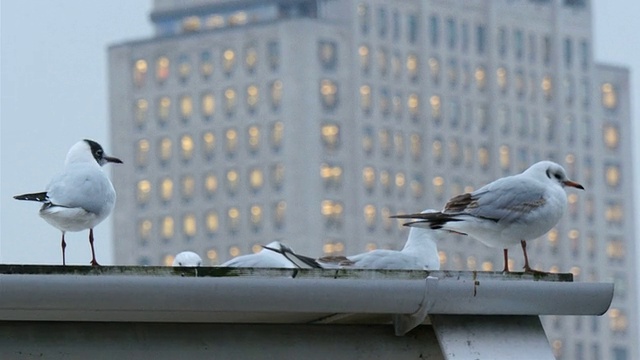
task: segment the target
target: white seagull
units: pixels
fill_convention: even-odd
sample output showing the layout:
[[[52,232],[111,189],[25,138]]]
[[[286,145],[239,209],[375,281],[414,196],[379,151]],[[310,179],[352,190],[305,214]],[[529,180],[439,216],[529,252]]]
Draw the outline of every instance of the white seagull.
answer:
[[[93,232],[93,228],[105,219],[111,212],[115,204],[116,194],[112,184],[106,174],[100,168],[108,162],[117,163],[123,163],[119,159],[107,156],[100,144],[94,141],[84,139],[73,145],[67,154],[63,171],[52,179],[44,192],[26,194],[14,196],[16,200],[24,200],[35,201],[43,203],[38,215],[50,224],[62,231],[62,249],[63,265],[66,265],[65,254],[65,231],[75,232],[89,229],[89,239],[92,255],[91,265],[99,266],[95,256]]]
[[[520,242],[523,250],[526,272],[535,272],[530,268],[526,248],[526,241],[535,239],[545,234],[558,223],[567,206],[567,197],[563,187],[569,186],[584,190],[583,186],[576,182],[569,180],[563,167],[551,161],[542,161],[535,164],[520,174],[499,179],[471,193],[461,194],[450,199],[441,212],[421,214],[397,215],[393,218],[415,219],[406,226],[446,230],[471,236],[488,246],[503,248],[504,260],[504,271],[509,273],[508,260],[508,247]]]
[[[435,240],[441,240],[447,233],[446,231],[412,227],[409,232],[408,238],[402,250],[398,251],[394,250],[378,249],[363,253],[346,257],[342,256],[327,256],[319,258],[317,262],[325,268],[358,268],[373,269],[440,270],[440,262],[437,247]],[[434,213],[437,211],[430,209],[421,213]]]
[[[176,255],[173,262],[172,267],[198,267],[202,266],[202,260],[200,256],[194,252],[190,251],[183,251]]]
[[[262,251],[252,254],[244,255],[236,257],[220,265],[222,267],[244,267],[267,268],[289,268],[293,269],[304,268],[321,267],[318,265],[313,265],[315,261],[300,255],[295,254],[290,247],[278,241],[274,241],[263,247]],[[310,262],[305,264],[305,260]]]

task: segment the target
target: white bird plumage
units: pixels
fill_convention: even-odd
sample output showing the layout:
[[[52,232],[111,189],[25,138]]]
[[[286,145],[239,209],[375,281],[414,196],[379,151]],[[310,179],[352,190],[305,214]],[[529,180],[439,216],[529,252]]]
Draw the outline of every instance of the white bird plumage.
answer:
[[[62,243],[63,265],[66,265],[65,252],[65,231],[75,232],[90,229],[89,238],[92,254],[91,264],[95,266],[99,265],[96,260],[93,242],[93,228],[101,222],[110,214],[114,207],[116,199],[116,193],[111,182],[101,167],[107,163],[123,163],[118,159],[106,155],[101,145],[94,141],[85,139],[78,142],[71,147],[67,154],[63,170],[60,174],[53,177],[44,192],[26,194],[14,196],[15,199],[42,202],[43,204],[38,214],[50,224],[62,231]]]
[[[244,267],[267,268],[299,268],[303,267],[308,268],[306,266],[296,263],[285,256],[284,253],[293,254],[291,248],[278,241],[273,241],[267,245],[259,252],[252,254],[238,256],[224,263],[219,266],[226,267]]]
[[[172,267],[198,267],[202,266],[202,260],[200,256],[196,253],[191,251],[183,251],[176,255],[173,262]]]
[[[583,189],[582,185],[568,179],[564,168],[558,164],[550,161],[542,161],[533,165],[522,173],[517,175],[501,178],[471,193],[461,194],[450,199],[443,211],[437,213],[400,215],[393,217],[415,220],[404,225],[415,227],[421,227],[446,230],[469,235],[489,246],[503,248],[504,256],[504,271],[508,273],[508,247],[520,242],[523,250],[526,271],[531,272],[526,251],[526,241],[538,238],[546,233],[559,222],[567,206],[567,196],[563,188],[567,186]]]

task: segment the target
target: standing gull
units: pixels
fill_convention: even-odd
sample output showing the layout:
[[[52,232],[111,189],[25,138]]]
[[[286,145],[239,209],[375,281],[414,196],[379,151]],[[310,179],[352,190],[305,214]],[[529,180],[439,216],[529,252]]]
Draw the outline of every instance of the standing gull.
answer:
[[[563,187],[567,186],[584,189],[579,183],[569,180],[563,167],[551,161],[542,161],[535,164],[520,174],[499,179],[471,193],[461,194],[450,199],[441,212],[421,214],[398,215],[393,218],[414,219],[407,226],[446,230],[472,236],[488,246],[503,248],[504,260],[504,271],[509,273],[508,258],[508,247],[520,242],[523,251],[525,264],[523,269],[527,272],[533,272],[529,264],[526,248],[526,241],[535,239],[546,233],[557,224],[565,211],[567,204],[567,198]]]
[[[62,234],[61,244],[63,265],[66,265],[65,252],[66,245],[65,236],[66,231],[76,232],[89,229],[89,238],[92,256],[91,265],[100,266],[96,260],[94,246],[93,228],[105,219],[111,212],[115,204],[116,194],[113,186],[101,167],[109,162],[116,163],[123,163],[119,159],[107,156],[101,145],[94,141],[84,139],[73,145],[67,154],[63,171],[52,179],[44,192],[26,194],[14,196],[17,200],[37,201],[43,204],[38,214],[51,225],[61,230]]]

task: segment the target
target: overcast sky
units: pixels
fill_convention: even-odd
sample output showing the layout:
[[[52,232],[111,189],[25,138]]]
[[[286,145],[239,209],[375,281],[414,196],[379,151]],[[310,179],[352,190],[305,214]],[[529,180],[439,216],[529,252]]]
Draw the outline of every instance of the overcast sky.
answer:
[[[1,0],[0,5],[1,69],[0,110],[0,263],[28,263],[61,264],[60,232],[38,217],[38,204],[15,201],[11,196],[22,193],[42,191],[53,174],[60,171],[68,148],[79,139],[91,138],[102,144],[108,154],[118,156],[118,150],[111,147],[108,140],[107,45],[115,43],[152,36],[149,19],[151,0]],[[640,49],[637,38],[640,33],[640,0],[591,0],[594,4],[595,54],[597,60],[632,68],[632,112],[636,118],[640,112],[640,102],[637,94],[640,87]],[[89,264],[90,256],[87,232],[67,234],[67,261],[71,264]],[[95,229],[97,260],[104,265],[112,263],[110,218]],[[640,183],[639,145],[636,140],[635,158],[636,170],[635,184]],[[639,138],[640,126],[636,125],[634,140]],[[636,199],[640,199],[640,188],[636,189]]]

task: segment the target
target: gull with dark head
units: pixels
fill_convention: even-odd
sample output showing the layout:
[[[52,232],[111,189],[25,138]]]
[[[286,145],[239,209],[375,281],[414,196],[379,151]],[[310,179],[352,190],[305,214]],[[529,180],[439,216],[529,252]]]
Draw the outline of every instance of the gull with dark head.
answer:
[[[91,265],[98,266],[95,255],[94,245],[93,228],[105,219],[112,212],[116,199],[116,194],[112,184],[107,176],[102,170],[102,166],[108,163],[123,163],[119,159],[106,155],[101,145],[94,141],[84,139],[73,145],[67,154],[63,171],[52,179],[44,192],[26,194],[14,196],[17,200],[37,201],[43,204],[39,212],[40,216],[50,224],[63,232],[61,244],[63,265],[66,265],[65,252],[66,245],[65,238],[66,231],[75,232],[89,229],[89,239],[92,256]]]
[[[508,258],[508,247],[520,242],[524,256],[524,268],[526,272],[533,272],[529,264],[526,248],[526,241],[535,239],[543,235],[556,225],[563,215],[567,206],[567,198],[564,187],[572,187],[584,190],[583,186],[569,179],[563,167],[551,161],[542,161],[533,165],[522,173],[517,175],[501,178],[471,193],[461,194],[450,199],[441,212],[399,215],[393,218],[412,219],[406,226],[448,230],[452,232],[470,235],[488,246],[502,248],[504,257],[504,271],[509,273]]]

